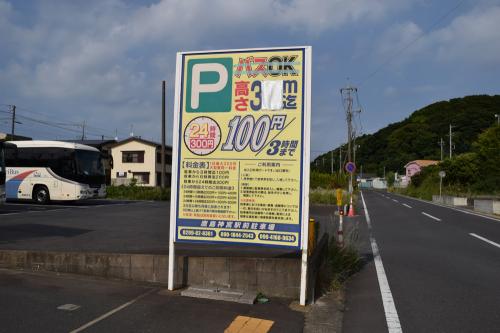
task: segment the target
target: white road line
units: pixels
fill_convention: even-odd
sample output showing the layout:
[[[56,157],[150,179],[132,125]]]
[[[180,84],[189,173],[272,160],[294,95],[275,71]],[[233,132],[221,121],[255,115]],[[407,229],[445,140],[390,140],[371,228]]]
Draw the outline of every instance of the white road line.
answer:
[[[497,243],[485,238],[474,233],[469,233],[470,236],[477,238],[483,241],[499,248],[500,248],[500,244]]]
[[[112,315],[133,304],[139,300],[154,292],[158,290],[159,289],[151,289],[145,293],[140,295],[132,300],[126,303],[125,303],[118,307],[93,320],[82,326],[76,329],[71,331],[70,333],[77,333],[82,331],[107,318]]]
[[[408,208],[413,208],[409,205],[404,203],[402,205]]]
[[[398,200],[394,199],[391,200],[397,203],[400,202]]]
[[[422,214],[428,217],[437,221],[441,221],[442,220],[429,214],[424,212],[422,212]]]
[[[408,196],[404,196],[399,194],[394,194],[405,198],[410,199],[428,204],[434,205],[439,207],[446,208],[456,211],[461,212],[465,214],[472,215],[479,217],[480,217],[498,222],[500,222],[500,219],[493,217],[473,212],[462,209],[452,207],[439,204],[425,200],[420,199]]]
[[[398,315],[390,288],[382,261],[375,238],[371,235],[371,223],[368,211],[362,191],[361,192],[361,196],[364,208],[366,221],[370,230],[370,241],[374,258],[375,265],[384,309],[389,333],[402,333],[402,329],[400,323]]]

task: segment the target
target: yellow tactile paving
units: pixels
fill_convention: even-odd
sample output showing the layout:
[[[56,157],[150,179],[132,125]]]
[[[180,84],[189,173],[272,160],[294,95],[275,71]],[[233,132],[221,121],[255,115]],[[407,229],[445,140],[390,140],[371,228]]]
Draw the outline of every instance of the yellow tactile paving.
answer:
[[[273,321],[256,318],[249,317],[245,316],[237,316],[229,326],[225,329],[224,333],[268,333],[274,323]]]

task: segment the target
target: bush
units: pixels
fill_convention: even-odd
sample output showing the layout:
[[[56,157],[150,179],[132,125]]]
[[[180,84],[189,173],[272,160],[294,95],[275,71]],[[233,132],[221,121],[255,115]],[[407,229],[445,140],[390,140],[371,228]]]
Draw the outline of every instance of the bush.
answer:
[[[129,186],[122,185],[118,186],[107,186],[107,198],[113,199],[130,200],[147,200],[166,201],[170,200],[170,188],[151,187]]]

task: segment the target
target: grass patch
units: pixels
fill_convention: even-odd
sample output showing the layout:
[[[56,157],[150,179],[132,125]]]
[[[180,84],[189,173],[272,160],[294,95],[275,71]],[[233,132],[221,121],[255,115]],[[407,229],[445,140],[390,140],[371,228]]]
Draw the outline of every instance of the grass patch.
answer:
[[[336,205],[336,190],[328,189],[317,188],[315,189],[310,189],[309,195],[309,199],[311,204],[323,204]],[[348,194],[344,189],[343,194],[342,205],[349,204],[349,199]]]
[[[341,289],[348,278],[360,270],[363,264],[363,260],[359,255],[358,251],[353,245],[346,245],[342,247],[338,245],[336,239],[332,238],[329,245],[327,261],[330,278],[330,288],[333,290],[337,290]]]
[[[129,186],[122,185],[118,186],[107,186],[107,198],[111,199],[130,200],[145,200],[166,201],[170,200],[170,188],[151,187]]]

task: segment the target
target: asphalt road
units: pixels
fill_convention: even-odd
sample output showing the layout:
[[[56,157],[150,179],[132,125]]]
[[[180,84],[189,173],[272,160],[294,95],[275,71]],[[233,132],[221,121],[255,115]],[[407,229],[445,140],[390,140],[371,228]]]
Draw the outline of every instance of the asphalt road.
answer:
[[[35,205],[28,203],[7,203],[0,206],[0,249],[92,252],[143,253],[167,253],[168,243],[168,218],[169,204],[164,202],[133,201],[97,200],[86,201],[67,204]]]
[[[370,259],[373,249],[369,240],[370,231],[366,224],[360,224],[361,239],[359,245],[368,260],[364,268],[348,284],[346,310],[344,318],[344,332],[388,332],[388,320],[393,328],[397,319],[403,332],[500,332],[500,244],[500,221],[463,212],[384,192],[364,191],[363,194],[371,221],[371,236],[379,251],[379,260]],[[388,287],[384,287],[384,278],[377,270],[376,261],[383,267]],[[392,299],[395,311],[390,311]]]
[[[17,250],[122,253],[168,254],[170,202],[102,200],[90,200],[73,203],[59,203],[47,205],[37,205],[25,202],[9,202],[0,206],[0,249]],[[176,244],[178,254],[222,256],[228,255],[268,257],[298,257],[299,253],[285,249],[275,249],[247,246],[212,246],[189,244]],[[310,207],[310,215],[320,222],[320,233],[331,232],[333,225],[333,208],[319,205]]]
[[[0,269],[0,333],[49,332],[70,332],[74,330],[84,332],[223,332],[238,315],[274,322],[269,332],[302,332],[304,324],[303,314],[289,309],[290,300],[278,299],[271,299],[269,303],[250,305],[226,302],[188,298],[150,286],[114,281],[110,281],[67,275],[32,273]],[[79,307],[72,311],[57,309],[65,305],[75,305]]]

